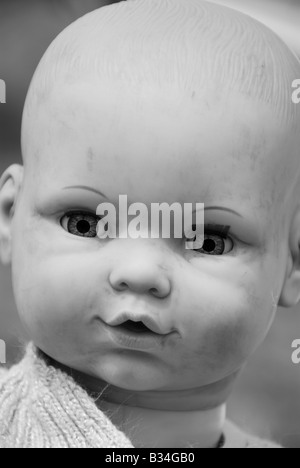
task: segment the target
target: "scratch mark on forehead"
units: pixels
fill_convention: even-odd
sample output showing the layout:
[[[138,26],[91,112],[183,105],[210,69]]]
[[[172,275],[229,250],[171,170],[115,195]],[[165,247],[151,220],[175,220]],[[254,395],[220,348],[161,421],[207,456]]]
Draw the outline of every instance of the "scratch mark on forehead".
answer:
[[[92,148],[89,148],[87,154],[87,167],[90,172],[93,172],[94,166],[94,159],[95,155]]]

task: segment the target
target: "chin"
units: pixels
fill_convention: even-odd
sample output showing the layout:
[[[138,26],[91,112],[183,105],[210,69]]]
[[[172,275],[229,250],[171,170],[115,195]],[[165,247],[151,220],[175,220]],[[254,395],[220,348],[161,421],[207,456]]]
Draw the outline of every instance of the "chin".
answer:
[[[114,386],[129,391],[146,391],[157,390],[167,385],[166,378],[166,372],[163,363],[161,366],[157,365],[157,360],[153,357],[152,363],[148,361],[145,362],[145,355],[139,358],[140,363],[125,356],[119,356],[113,359],[111,356],[104,360],[101,360],[101,364],[97,370],[97,377]]]

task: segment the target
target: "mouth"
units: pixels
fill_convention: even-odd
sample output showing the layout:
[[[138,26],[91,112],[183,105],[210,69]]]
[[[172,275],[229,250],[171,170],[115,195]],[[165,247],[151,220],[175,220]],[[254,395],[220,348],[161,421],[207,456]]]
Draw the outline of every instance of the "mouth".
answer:
[[[125,313],[109,323],[107,323],[98,317],[98,321],[107,334],[110,341],[119,346],[136,350],[162,349],[170,338],[180,334],[176,331],[171,331],[166,333],[162,333],[163,330],[149,317],[143,317],[142,320],[137,320],[137,317],[128,318],[128,313]]]
[[[150,316],[145,314],[135,313],[131,311],[125,311],[118,316],[107,323],[110,327],[121,327],[125,330],[140,333],[152,333],[158,335],[166,335],[170,334],[173,330],[168,329],[157,322]]]
[[[125,331],[133,332],[142,334],[147,333],[154,333],[142,322],[141,321],[135,322],[131,320],[128,320],[121,325],[119,325],[119,328],[121,328]]]

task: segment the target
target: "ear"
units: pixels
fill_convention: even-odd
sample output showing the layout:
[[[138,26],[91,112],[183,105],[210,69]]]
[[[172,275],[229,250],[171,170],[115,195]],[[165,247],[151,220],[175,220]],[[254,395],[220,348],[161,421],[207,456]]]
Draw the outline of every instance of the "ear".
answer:
[[[286,273],[285,280],[279,301],[278,305],[282,307],[289,308],[294,306],[298,304],[300,300],[300,206],[299,206],[294,216],[293,221],[291,226],[289,242],[289,257],[287,263]]]
[[[11,238],[12,222],[19,193],[22,185],[24,169],[21,165],[14,164],[4,171],[0,179],[0,260],[5,265],[9,265],[11,262]]]

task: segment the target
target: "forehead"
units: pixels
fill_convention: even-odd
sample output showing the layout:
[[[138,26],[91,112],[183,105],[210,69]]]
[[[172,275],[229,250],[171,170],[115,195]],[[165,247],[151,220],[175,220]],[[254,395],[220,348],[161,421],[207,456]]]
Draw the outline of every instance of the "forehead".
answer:
[[[127,194],[130,200],[148,203],[160,201],[172,202],[227,203],[238,205],[242,203],[253,211],[269,209],[274,202],[274,189],[285,173],[285,166],[282,155],[287,143],[287,137],[266,107],[234,94],[223,95],[208,88],[201,93],[184,93],[177,88],[159,89],[151,86],[130,89],[107,83],[102,86],[92,82],[58,90],[45,106],[41,107],[34,122],[33,153],[37,155],[37,165],[39,172],[37,192],[42,196],[44,192],[70,185],[87,185],[106,193],[111,200],[116,200],[119,194]]]

